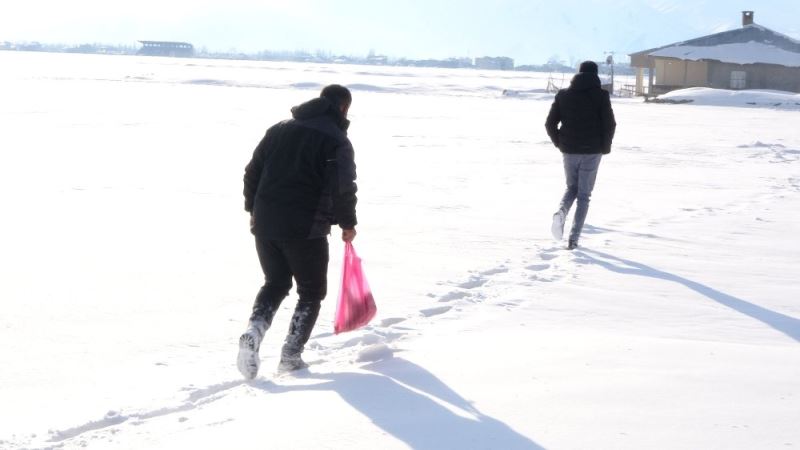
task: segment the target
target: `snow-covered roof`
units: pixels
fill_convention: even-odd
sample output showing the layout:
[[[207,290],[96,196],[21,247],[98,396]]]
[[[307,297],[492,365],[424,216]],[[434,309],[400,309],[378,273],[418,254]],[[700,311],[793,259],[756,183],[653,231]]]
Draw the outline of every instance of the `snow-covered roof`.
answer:
[[[759,42],[752,41],[747,43],[723,44],[712,46],[698,46],[684,45],[669,47],[649,53],[651,56],[676,58],[695,61],[704,60],[713,60],[736,64],[772,64],[790,67],[800,67],[800,53],[796,53],[771,45]]]
[[[800,42],[792,38],[756,24],[751,24],[740,28],[710,35],[644,51],[637,53],[658,57],[666,57],[697,61],[702,60],[714,60],[722,62],[737,64],[771,64],[792,67],[800,67]]]

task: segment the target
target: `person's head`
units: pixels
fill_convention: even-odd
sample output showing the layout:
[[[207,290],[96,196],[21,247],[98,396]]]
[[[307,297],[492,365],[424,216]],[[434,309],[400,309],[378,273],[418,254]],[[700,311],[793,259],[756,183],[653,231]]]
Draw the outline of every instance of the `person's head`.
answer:
[[[579,72],[582,73],[589,73],[598,74],[598,67],[596,63],[592,61],[585,61],[580,64],[579,68]]]
[[[352,96],[350,92],[346,87],[336,84],[325,86],[320,94],[320,97],[325,98],[331,102],[334,106],[340,110],[346,118],[347,113],[352,102]]]

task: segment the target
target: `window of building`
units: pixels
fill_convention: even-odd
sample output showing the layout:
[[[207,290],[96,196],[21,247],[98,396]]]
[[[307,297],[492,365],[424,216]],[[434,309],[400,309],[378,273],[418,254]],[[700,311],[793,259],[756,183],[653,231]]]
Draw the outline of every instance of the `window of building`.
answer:
[[[731,80],[730,85],[731,89],[746,89],[746,71],[731,71]]]

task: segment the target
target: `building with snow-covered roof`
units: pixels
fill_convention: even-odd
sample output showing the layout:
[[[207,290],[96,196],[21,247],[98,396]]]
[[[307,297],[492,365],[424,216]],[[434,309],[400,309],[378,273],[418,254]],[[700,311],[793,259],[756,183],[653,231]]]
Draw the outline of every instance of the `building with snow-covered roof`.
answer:
[[[771,89],[795,92],[800,92],[800,41],[794,39],[754,23],[754,11],[742,11],[742,28],[740,28],[630,54],[631,66],[636,68],[636,94],[654,96],[678,89],[693,87],[706,87],[722,89]],[[645,69],[648,74],[648,85],[644,86]]]

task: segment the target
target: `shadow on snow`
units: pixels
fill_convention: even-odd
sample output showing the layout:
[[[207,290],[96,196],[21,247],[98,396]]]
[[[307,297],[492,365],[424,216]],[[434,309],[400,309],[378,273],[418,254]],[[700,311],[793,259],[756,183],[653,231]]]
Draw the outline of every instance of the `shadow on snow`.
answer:
[[[256,382],[252,385],[273,394],[297,391],[322,390],[336,392],[346,401],[386,432],[415,449],[444,449],[493,448],[511,450],[519,449],[534,450],[543,448],[497,419],[484,415],[466,400],[425,369],[402,358],[392,358],[367,365],[362,368],[370,372],[299,373],[297,377],[326,380],[322,383],[311,386],[288,386],[278,385],[270,381]]]
[[[678,283],[705,296],[714,301],[759,321],[782,333],[800,343],[800,319],[782,314],[732,296],[697,282],[638,263],[594,250],[581,249],[581,253],[591,262],[599,265],[611,271],[623,274],[630,274],[655,278]]]

